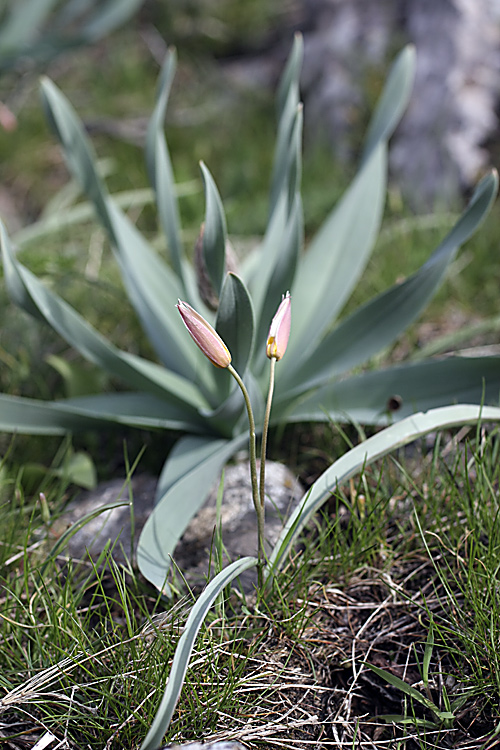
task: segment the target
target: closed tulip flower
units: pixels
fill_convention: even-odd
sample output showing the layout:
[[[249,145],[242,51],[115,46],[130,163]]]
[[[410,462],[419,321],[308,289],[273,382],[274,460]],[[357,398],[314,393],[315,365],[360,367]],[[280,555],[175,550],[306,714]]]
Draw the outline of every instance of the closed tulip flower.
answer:
[[[197,345],[205,355],[216,367],[223,368],[227,368],[231,362],[231,355],[225,343],[211,325],[193,308],[188,304],[178,299],[177,308],[189,333]]]
[[[291,298],[288,291],[283,297],[279,307],[271,323],[267,341],[266,353],[268,358],[274,358],[277,360],[281,359],[285,353],[287,346],[290,333],[291,321]]]

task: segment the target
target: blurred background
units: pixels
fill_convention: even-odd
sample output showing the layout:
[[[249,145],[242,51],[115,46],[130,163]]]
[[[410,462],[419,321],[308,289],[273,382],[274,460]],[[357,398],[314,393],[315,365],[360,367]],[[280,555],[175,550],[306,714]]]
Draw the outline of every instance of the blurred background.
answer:
[[[348,310],[418,268],[448,229],[479,177],[499,160],[498,107],[500,96],[500,0],[244,0],[21,0],[0,0],[0,214],[25,263],[67,299],[119,347],[150,356],[134,313],[124,317],[121,280],[108,251],[103,231],[88,212],[77,221],[69,211],[64,222],[60,219],[74,190],[59,149],[47,126],[38,96],[39,76],[48,74],[63,91],[83,119],[96,150],[110,191],[129,195],[131,216],[162,252],[155,212],[144,191],[148,186],[143,150],[146,126],[154,104],[156,81],[168,46],[176,46],[179,62],[164,125],[181,198],[180,206],[186,251],[191,253],[204,214],[203,195],[198,164],[203,159],[213,174],[223,199],[231,237],[240,253],[258,240],[266,225],[276,126],[274,93],[296,31],[303,32],[305,53],[302,80],[304,108],[303,192],[306,238],[316,230],[354,175],[366,126],[393,58],[408,41],[417,48],[417,74],[410,106],[391,143],[391,171],[385,224],[369,266]],[[463,250],[426,317],[432,319],[407,334],[395,356],[402,357],[415,345],[424,345],[435,335],[460,330],[464,325],[487,321],[488,336],[479,343],[497,345],[500,266],[498,247],[499,210],[496,206],[483,230]],[[71,351],[53,334],[15,309],[0,283],[0,390],[13,394],[50,398],[67,395],[67,386],[53,357],[72,357]],[[45,220],[58,211],[59,220],[48,232]],[[96,380],[93,389],[106,387]]]

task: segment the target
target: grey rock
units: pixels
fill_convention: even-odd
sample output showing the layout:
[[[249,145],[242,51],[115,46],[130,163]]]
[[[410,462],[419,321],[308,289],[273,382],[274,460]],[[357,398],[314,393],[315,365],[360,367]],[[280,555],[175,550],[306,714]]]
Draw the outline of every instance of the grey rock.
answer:
[[[96,490],[84,493],[69,505],[56,530],[59,534],[71,525],[81,523],[90,513],[95,515],[80,527],[68,542],[68,552],[73,559],[84,559],[89,552],[95,561],[106,545],[111,545],[113,559],[122,563],[131,557],[131,550],[136,548],[138,537],[154,506],[156,479],[144,475],[131,478],[129,486],[120,479],[100,484]],[[245,555],[256,555],[256,520],[253,506],[248,461],[244,461],[226,467],[221,512],[222,537],[227,556],[233,560]],[[192,585],[202,584],[208,572],[208,563],[216,522],[216,501],[219,481],[214,486],[205,505],[192,520],[174,552],[175,564]],[[274,462],[266,462],[266,538],[269,546],[276,541],[285,519],[302,495],[302,488],[294,476],[284,465]],[[132,538],[131,509],[129,490],[133,497],[134,538]],[[105,506],[120,502],[124,505],[99,512]]]
[[[338,156],[348,159],[351,155],[350,133],[362,103],[363,79],[370,68],[385,66],[396,35],[414,43],[417,51],[416,80],[409,108],[395,136],[391,154],[391,168],[408,200],[417,208],[433,207],[436,200],[446,204],[456,199],[461,189],[474,183],[489,160],[483,143],[498,125],[495,110],[499,94],[500,53],[499,4],[496,0],[343,0],[308,0],[309,27],[304,36],[304,69],[303,82],[306,124],[324,123]]]
[[[391,172],[396,186],[415,209],[426,210],[453,204],[463,190],[475,183],[491,160],[484,143],[497,131],[497,108],[500,96],[500,0],[297,0],[282,17],[283,28],[268,51],[226,66],[226,70],[236,83],[273,86],[281,73],[294,29],[303,31],[304,59],[301,88],[304,105],[304,129],[306,142],[311,142],[321,133],[325,134],[338,158],[347,162],[357,159],[358,143],[353,141],[353,132],[359,137],[360,123],[370,107],[365,98],[367,76],[387,70],[395,50],[412,41],[417,51],[416,79],[409,107],[392,140],[390,155]]]

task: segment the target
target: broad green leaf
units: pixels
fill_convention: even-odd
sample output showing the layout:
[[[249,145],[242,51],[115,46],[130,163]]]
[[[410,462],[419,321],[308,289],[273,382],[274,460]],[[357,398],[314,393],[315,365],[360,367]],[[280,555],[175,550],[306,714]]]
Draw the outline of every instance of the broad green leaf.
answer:
[[[235,387],[227,398],[214,409],[201,411],[202,416],[206,419],[207,424],[217,435],[229,437],[243,433],[248,433],[248,414],[240,388]],[[264,399],[262,390],[257,380],[250,370],[247,370],[244,380],[246,388],[248,392],[256,426],[257,434],[260,430],[264,413]]]
[[[256,337],[256,350],[255,355],[256,365],[255,370],[259,372],[267,360],[265,352],[268,332],[272,319],[276,312],[284,294],[291,289],[295,275],[300,251],[303,241],[303,226],[302,203],[298,192],[284,233],[282,237],[282,243],[276,245],[277,253],[269,259],[269,267],[267,275],[267,283],[262,301],[262,308],[259,315]]]
[[[400,120],[409,102],[415,76],[416,58],[416,53],[413,45],[407,45],[399,54],[392,66],[366,135],[365,144],[362,160],[363,164],[367,160],[378,143],[389,139]]]
[[[186,416],[195,409],[202,408],[209,405],[193,384],[178,375],[139,357],[120,351],[99,333],[69,305],[46,287],[15,258],[7,235],[0,221],[0,242],[6,283],[11,298],[26,311],[45,321],[88,360],[95,363],[109,373],[114,374],[132,387],[155,393],[165,399],[186,405]]]
[[[289,99],[291,90],[295,91],[294,98],[298,104],[298,91],[303,59],[303,39],[301,33],[296,33],[294,37],[293,46],[284,71],[281,78],[277,94],[277,102],[278,118],[280,119]]]
[[[298,118],[302,119],[302,113],[299,114],[299,84],[303,58],[303,42],[301,34],[296,34],[290,55],[279,85],[277,101],[278,129],[273,164],[271,183],[269,216],[271,221],[283,191],[289,196],[289,207],[295,194],[297,178],[300,174],[301,146],[301,139],[297,129],[301,131],[302,122],[297,123]],[[290,173],[293,168],[294,160],[297,168],[295,176]],[[298,153],[296,144],[299,140]]]
[[[241,279],[234,273],[228,273],[225,278],[220,297],[217,313],[215,329],[228,347],[232,357],[232,365],[243,378],[248,362],[251,356],[254,339],[254,315],[252,301],[245,285]]]
[[[104,37],[116,28],[126,22],[143,4],[144,0],[108,0],[104,3],[99,3],[99,8],[95,11],[93,16],[89,22],[82,28],[81,34],[87,43],[93,43]]]
[[[294,404],[276,403],[273,408],[272,419],[276,422],[283,418],[291,422],[306,421],[351,420],[364,424],[380,424],[405,417],[417,411],[430,409],[454,403],[498,404],[500,395],[500,357],[451,357],[443,359],[416,363],[409,363],[376,371],[371,371],[323,386]]]
[[[155,428],[194,432],[204,432],[204,427],[201,421],[187,412],[185,408],[178,407],[148,393],[130,393],[126,392],[85,397],[49,402],[0,394],[0,430],[27,434],[60,435],[70,432],[95,429],[105,425],[126,425],[146,429]]]
[[[11,2],[8,17],[2,21],[0,33],[0,58],[9,56],[18,50],[20,51],[32,43],[38,34],[40,26],[45,23],[58,0],[16,0],[15,4]]]
[[[274,159],[271,187],[269,216],[271,221],[274,212],[278,204],[281,193],[285,192],[288,197],[288,207],[290,206],[296,191],[300,185],[301,167],[302,125],[303,119],[302,106],[298,101],[298,91],[295,96],[292,89],[289,96],[289,100],[280,120]]]
[[[246,570],[257,565],[258,561],[253,557],[245,557],[227,566],[210,582],[197,600],[187,620],[186,625],[176,648],[165,692],[154,720],[139,750],[157,750],[162,743],[162,739],[168,729],[179,697],[182,689],[195,641],[207,614],[216,599],[223,591],[225,587]]]
[[[225,274],[225,260],[227,235],[225,214],[221,199],[213,178],[205,164],[201,161],[200,166],[204,184],[206,205],[202,241],[204,263],[209,277],[217,296],[220,297]]]
[[[158,85],[155,108],[148,124],[146,143],[146,160],[149,177],[155,191],[160,220],[167,240],[173,267],[184,288],[182,259],[183,251],[181,240],[179,211],[173,173],[170,156],[164,133],[165,116],[170,90],[176,67],[176,50],[170,49],[167,54],[162,70]]]
[[[48,467],[42,464],[34,462],[29,462],[23,463],[20,476],[25,492],[34,493],[40,485],[47,477],[63,479],[66,483],[70,483],[85,489],[94,489],[97,483],[97,478],[95,466],[90,456],[84,452],[71,452],[70,455],[66,456],[62,466],[54,467]]]
[[[169,456],[164,465],[157,484],[155,495],[155,503],[158,503],[171,487],[177,483],[183,476],[191,471],[193,467],[205,460],[207,455],[211,453],[213,447],[213,442],[216,438],[200,436],[187,435],[180,438],[175,444],[170,452]]]
[[[42,77],[40,90],[42,103],[48,122],[61,143],[69,170],[83,191],[94,204],[98,215],[109,234],[113,237],[113,230],[107,213],[106,204],[107,191],[96,169],[97,158],[85,134],[83,125],[68,101],[50,79]]]
[[[386,428],[353,448],[332,464],[311,487],[305,499],[290,516],[281,533],[271,554],[267,568],[267,576],[271,575],[282,566],[303,528],[314,514],[342,484],[376,460],[432,431],[464,424],[473,424],[479,421],[500,421],[500,408],[466,404],[433,409],[424,413],[420,412]]]
[[[181,290],[180,284],[170,270],[152,250],[140,232],[116,206],[110,198],[107,203],[109,216],[112,216],[116,242],[117,258],[129,297],[160,359],[166,367],[188,379],[192,379],[194,372],[201,372],[208,367],[208,363],[186,335],[186,331],[175,305]]]
[[[45,78],[42,82],[42,99],[50,122],[64,149],[64,154],[71,172],[95,207],[99,218],[109,234],[124,280],[130,298],[154,347],[163,363],[171,370],[191,380],[193,373],[205,367],[205,363],[200,364],[202,358],[186,339],[184,327],[175,308],[175,302],[180,295],[182,287],[175,276],[150,247],[142,235],[109,196],[96,170],[96,159],[80,120],[67,100],[51,81]]]
[[[294,286],[291,291],[294,307],[301,312],[294,320],[287,352],[287,368],[293,369],[312,351],[333,322],[356,284],[371,254],[381,221],[384,202],[387,161],[385,144],[381,143],[375,149],[341,200],[315,237],[297,269]]]
[[[248,416],[241,390],[235,383],[235,387],[227,398],[213,410],[202,410],[201,414],[206,420],[211,429],[219,435],[228,437],[248,432]],[[258,433],[260,430],[264,413],[264,397],[258,382],[250,370],[247,370],[244,379],[245,386],[248,392]]]
[[[248,434],[242,434],[232,440],[226,440],[209,437],[194,440],[189,437],[180,440],[170,455],[160,481],[160,486],[164,493],[158,500],[154,510],[145,524],[138,543],[137,554],[137,562],[140,570],[144,577],[160,590],[167,592],[166,577],[171,566],[171,557],[179,540],[193,517],[203,505],[217,476],[226,462],[248,439]]]
[[[94,462],[88,453],[82,451],[78,451],[71,454],[60,468],[52,469],[52,473],[56,476],[63,477],[68,481],[81,487],[88,489],[94,489],[97,484],[97,474]]]
[[[280,256],[284,247],[287,234],[288,218],[287,196],[283,190],[276,208],[267,226],[265,235],[261,242],[243,261],[241,267],[241,274],[251,293],[255,312],[256,320],[260,321],[261,311],[265,301],[265,294],[270,282],[274,266],[279,262]]]
[[[91,394],[101,393],[107,385],[107,375],[102,369],[90,369],[77,362],[73,362],[56,355],[50,355],[46,357],[46,362],[58,372],[64,383],[66,397],[70,398],[90,395]]]
[[[426,263],[405,281],[398,283],[357,310],[322,340],[314,351],[293,371],[285,369],[286,388],[296,394],[303,393],[330,380],[335,376],[361,364],[390,345],[400,333],[412,323],[424,308],[440,284],[449,265],[453,261],[460,246],[474,233],[489,211],[497,194],[498,178],[496,172],[492,172],[479,183],[467,208],[456,224]]]

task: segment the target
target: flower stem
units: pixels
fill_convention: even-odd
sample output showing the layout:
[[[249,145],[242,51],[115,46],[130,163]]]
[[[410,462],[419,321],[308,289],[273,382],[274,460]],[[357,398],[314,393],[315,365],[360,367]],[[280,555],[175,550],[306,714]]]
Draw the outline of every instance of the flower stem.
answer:
[[[270,357],[270,376],[268,393],[263,425],[261,448],[260,479],[260,504],[263,518],[265,514],[265,469],[266,459],[267,439],[272,401],[274,388],[276,357]]]
[[[252,491],[252,497],[257,517],[258,537],[258,581],[259,589],[262,588],[263,580],[263,565],[265,560],[264,537],[264,510],[260,502],[257,476],[256,457],[256,439],[255,422],[248,392],[240,376],[230,363],[227,368],[236,381],[242,392],[247,410],[249,425],[249,437],[250,467]]]

